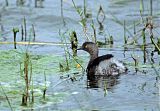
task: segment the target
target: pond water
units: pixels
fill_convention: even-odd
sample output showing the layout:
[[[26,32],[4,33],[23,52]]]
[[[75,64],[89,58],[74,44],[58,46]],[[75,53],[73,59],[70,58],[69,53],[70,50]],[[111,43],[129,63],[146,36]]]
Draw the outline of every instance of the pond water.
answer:
[[[113,36],[114,41],[114,45],[105,45],[99,48],[99,55],[103,55],[107,53],[112,53],[118,59],[124,62],[127,66],[129,70],[126,74],[123,74],[118,77],[104,78],[97,78],[97,81],[91,82],[87,80],[86,73],[76,65],[79,63],[85,68],[89,60],[89,55],[83,51],[78,51],[78,56],[76,59],[78,63],[70,56],[69,60],[70,64],[70,71],[59,72],[59,64],[66,64],[64,47],[68,47],[70,53],[71,53],[70,44],[63,44],[61,38],[63,42],[70,43],[69,34],[74,30],[77,34],[79,47],[86,39],[82,25],[80,25],[80,17],[77,13],[73,5],[72,0],[63,0],[63,12],[66,25],[64,26],[62,17],[61,16],[61,0],[45,0],[43,3],[43,8],[34,8],[34,0],[26,0],[25,6],[16,6],[16,0],[8,0],[9,6],[5,7],[5,0],[1,0],[0,4],[0,80],[1,87],[0,94],[0,111],[9,110],[13,109],[14,110],[29,110],[44,111],[48,110],[55,111],[144,111],[160,111],[160,104],[159,89],[160,85],[159,81],[160,61],[158,53],[154,52],[154,48],[152,44],[147,45],[147,59],[145,64],[144,60],[142,48],[139,47],[142,43],[141,31],[144,27],[140,13],[140,0],[87,0],[86,7],[87,5],[87,12],[92,18],[87,18],[87,36],[93,36],[93,30],[91,26],[93,20],[97,33],[97,40],[103,42],[111,36]],[[33,64],[33,83],[35,95],[35,103],[27,107],[21,106],[21,99],[25,84],[24,80],[20,75],[20,63],[22,63],[24,59],[24,53],[27,49],[31,56],[31,60]],[[13,44],[9,44],[8,42],[13,42],[13,34],[12,30],[14,26],[20,30],[17,34],[17,41],[21,42],[21,27],[24,17],[26,18],[27,36],[34,45],[25,45],[25,42],[17,45],[17,49],[15,51]],[[155,38],[160,37],[160,0],[153,0],[153,9],[152,13],[153,17],[154,27],[153,31]],[[124,33],[124,27],[123,25],[125,19],[127,30],[126,35],[129,36],[129,42],[134,35],[134,22],[136,25],[136,31],[138,39],[138,45],[129,45],[125,48],[123,39]],[[104,27],[103,31],[99,35],[99,25],[96,18],[100,5],[101,5],[105,14],[105,19],[103,23]],[[144,11],[142,16],[145,20],[150,13],[150,0],[143,0]],[[73,0],[78,8],[83,8],[83,0]],[[132,56],[138,59],[138,72],[136,72]],[[45,84],[47,85],[46,97],[44,101],[42,97]],[[36,37],[33,43],[33,38],[32,25],[34,25]],[[5,94],[8,96],[11,106],[10,108],[7,100]],[[147,36],[147,43],[150,43],[150,38]],[[46,83],[44,79],[44,72],[46,75]],[[63,36],[65,37],[60,37],[59,31]],[[151,56],[152,51],[154,55]]]

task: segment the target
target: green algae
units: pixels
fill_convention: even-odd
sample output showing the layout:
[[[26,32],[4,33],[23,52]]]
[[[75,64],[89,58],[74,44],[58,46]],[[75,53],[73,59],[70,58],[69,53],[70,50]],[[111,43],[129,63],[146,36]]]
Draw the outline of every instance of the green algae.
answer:
[[[44,106],[56,103],[63,102],[63,98],[64,100],[69,94],[69,92],[59,92],[56,94],[47,94],[45,100],[42,98],[44,86],[45,85],[43,77],[44,77],[44,73],[48,76],[54,76],[61,75],[62,73],[59,68],[59,63],[61,62],[65,67],[65,60],[63,56],[55,55],[38,55],[30,53],[29,52],[30,57],[30,61],[32,62],[33,85],[30,86],[29,92],[31,93],[33,89],[35,98],[34,106],[29,104],[27,107],[21,106],[20,107],[21,102],[21,98],[24,91],[25,83],[23,76],[21,72],[24,68],[24,63],[23,65],[25,54],[26,53],[21,51],[15,50],[9,50],[5,51],[0,51],[0,78],[0,82],[12,105],[13,109],[19,110],[22,109],[27,109],[32,107],[34,109],[44,105]],[[80,72],[82,68],[77,68],[77,64],[82,62],[82,61],[75,58],[70,58],[69,61],[69,66],[71,70],[64,72],[63,71],[63,75],[68,74],[72,74],[76,72]],[[3,102],[0,103],[0,107],[7,108],[8,108],[8,106],[7,101],[3,101],[6,99],[1,90],[0,91],[1,96],[0,97]],[[50,81],[46,80],[46,88],[50,87]],[[40,83],[36,81],[39,77],[41,79]]]
[[[0,51],[0,64],[1,68],[0,73],[1,75],[0,80],[1,82],[4,81],[6,82],[14,79],[18,79],[20,75],[20,64],[21,64],[23,68],[23,62],[25,53],[20,52],[15,50],[11,50],[7,51]],[[45,72],[45,74],[55,74],[59,73],[59,63],[63,63],[61,64],[66,65],[63,56],[55,55],[34,55],[30,54],[32,65],[32,70],[34,75],[37,74],[44,74],[44,70]],[[70,59],[70,67],[74,69],[72,70],[76,70],[79,69],[75,66],[78,64],[74,59]],[[79,62],[82,63],[82,61]]]
[[[46,95],[46,99],[45,100],[40,96],[36,96],[35,99],[38,100],[31,104],[28,104],[28,106],[22,106],[20,105],[21,101],[20,98],[17,97],[11,98],[10,99],[12,106],[13,109],[16,110],[25,110],[36,109],[34,110],[38,109],[53,105],[54,104],[62,103],[69,94],[66,92],[59,92],[59,93],[51,95]],[[4,110],[8,109],[7,101],[3,101],[0,105]]]
[[[116,0],[111,1],[115,4],[120,5],[126,5],[130,2],[132,1],[128,0],[117,0],[119,1]]]

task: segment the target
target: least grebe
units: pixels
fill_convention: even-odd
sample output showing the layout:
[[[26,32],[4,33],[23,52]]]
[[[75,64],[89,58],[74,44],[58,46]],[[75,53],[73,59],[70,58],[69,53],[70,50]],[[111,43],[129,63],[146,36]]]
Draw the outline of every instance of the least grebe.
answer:
[[[107,54],[102,56],[98,56],[98,48],[96,44],[92,42],[87,42],[83,43],[82,47],[77,50],[82,50],[87,51],[90,55],[90,60],[87,67],[87,72],[88,76],[93,75],[105,75],[107,76],[118,75],[127,71],[127,69],[122,62],[119,61],[115,59],[113,55],[111,54]]]

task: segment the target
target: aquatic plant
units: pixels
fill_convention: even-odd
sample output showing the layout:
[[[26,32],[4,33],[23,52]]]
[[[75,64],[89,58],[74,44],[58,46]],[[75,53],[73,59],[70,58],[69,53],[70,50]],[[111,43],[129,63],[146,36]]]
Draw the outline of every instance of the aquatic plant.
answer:
[[[24,39],[24,32],[23,25],[21,25],[21,41],[25,40]]]
[[[34,24],[32,24],[32,29],[33,37],[33,41],[35,41],[36,37],[35,28]]]
[[[47,87],[47,78],[46,78],[47,74],[50,74],[53,77],[54,74],[61,74],[60,77],[65,76],[67,79],[63,78],[56,84],[52,81],[52,85],[54,84],[54,87],[52,86],[50,88],[54,88],[59,87],[58,85],[62,82],[71,80],[72,82],[77,81],[79,85],[79,82],[77,81],[77,74],[79,74],[81,68],[85,70],[82,66],[82,63],[84,63],[83,65],[85,66],[85,61],[89,59],[87,58],[88,56],[85,55],[85,60],[81,60],[81,57],[77,57],[73,55],[77,55],[75,54],[76,52],[77,45],[76,42],[74,44],[74,40],[72,41],[73,44],[70,44],[70,40],[72,33],[74,36],[73,39],[76,39],[74,37],[79,34],[76,34],[76,32],[82,31],[78,29],[77,31],[75,31],[75,34],[73,34],[73,31],[69,31],[65,33],[64,38],[62,38],[62,42],[39,42],[37,41],[38,39],[36,39],[37,33],[35,33],[35,29],[36,28],[34,24],[32,24],[32,27],[29,29],[28,23],[32,23],[35,16],[30,19],[28,19],[32,21],[29,21],[26,19],[28,22],[24,23],[24,18],[20,29],[21,35],[22,35],[22,41],[26,40],[29,42],[15,42],[16,44],[21,44],[20,47],[18,47],[18,49],[22,49],[24,47],[27,48],[30,46],[36,45],[36,48],[38,47],[42,48],[41,46],[57,46],[66,48],[63,50],[66,51],[64,53],[60,50],[60,53],[63,53],[62,56],[57,55],[54,52],[51,54],[46,55],[36,55],[34,51],[34,54],[29,54],[30,62],[28,63],[28,76],[29,79],[28,81],[32,81],[29,83],[29,97],[28,97],[28,104],[29,107],[21,107],[19,109],[17,109],[17,106],[15,106],[15,103],[20,103],[19,101],[19,94],[25,98],[23,98],[25,102],[26,95],[25,91],[24,91],[26,87],[26,83],[23,76],[26,75],[24,74],[24,64],[27,65],[27,62],[24,63],[24,58],[26,58],[24,53],[19,52],[19,50],[0,51],[1,54],[0,57],[1,57],[0,64],[1,67],[3,67],[0,72],[1,74],[1,81],[8,82],[11,85],[11,89],[8,91],[7,88],[4,86],[4,91],[1,91],[3,93],[0,95],[5,96],[3,97],[5,99],[5,107],[8,107],[8,105],[6,105],[7,101],[10,106],[16,109],[15,110],[26,110],[34,109],[33,110],[45,110],[45,109],[41,109],[39,106],[41,107],[43,103],[45,106],[48,105],[47,102],[50,102],[52,104],[48,106],[56,106],[57,107],[57,101],[63,101],[64,103],[65,101],[63,101],[64,91],[63,94],[58,94],[59,98],[57,99],[56,92],[50,92],[47,94],[48,91],[48,87]],[[122,80],[125,80],[120,82],[124,82],[132,83],[133,85],[130,85],[134,87],[129,86],[128,92],[133,93],[136,92],[137,90],[131,90],[137,87],[137,85],[139,85],[139,82],[143,82],[143,76],[145,78],[144,81],[147,81],[142,86],[142,89],[145,92],[141,95],[145,97],[144,94],[147,93],[147,96],[149,94],[148,91],[145,90],[149,88],[145,86],[151,83],[147,83],[155,79],[158,81],[159,79],[158,77],[160,76],[158,74],[160,73],[158,71],[159,70],[159,55],[157,56],[157,51],[159,53],[160,52],[160,39],[159,39],[159,34],[154,34],[157,31],[156,29],[154,30],[154,26],[150,33],[147,32],[150,26],[152,27],[153,24],[147,25],[147,21],[145,21],[145,17],[147,14],[144,13],[143,11],[147,12],[144,10],[144,4],[142,4],[142,8],[140,8],[143,18],[143,22],[140,22],[139,19],[137,20],[138,16],[136,15],[136,20],[134,19],[135,16],[133,18],[131,18],[133,20],[134,19],[134,24],[129,18],[129,21],[126,18],[124,22],[121,19],[118,21],[115,20],[116,22],[122,26],[122,30],[117,30],[123,33],[123,29],[124,29],[124,35],[117,35],[122,37],[122,41],[118,41],[118,43],[123,42],[123,40],[125,45],[119,46],[119,44],[117,44],[117,40],[118,38],[115,36],[109,34],[110,32],[109,30],[108,33],[109,35],[106,35],[105,32],[107,27],[105,27],[105,30],[103,34],[100,34],[103,35],[104,33],[105,41],[104,42],[100,40],[99,42],[98,39],[99,36],[96,32],[98,27],[102,28],[100,24],[96,24],[96,19],[95,18],[87,19],[87,6],[86,6],[86,0],[83,1],[84,5],[82,6],[82,8],[79,8],[84,18],[86,18],[86,21],[84,20],[81,21],[81,17],[80,17],[80,24],[81,24],[82,28],[85,28],[83,30],[85,30],[86,32],[83,33],[88,33],[86,34],[87,36],[91,40],[91,39],[101,45],[105,45],[103,48],[114,43],[115,47],[106,49],[112,52],[120,53],[124,53],[122,52],[124,47],[124,51],[128,52],[126,53],[127,55],[125,56],[125,62],[131,71],[129,72],[129,75],[122,76]],[[134,84],[134,81],[132,81],[132,79],[129,79],[126,81],[126,79],[123,78],[132,76],[135,77],[140,77],[141,78],[140,81],[137,80],[137,84]],[[107,87],[108,87],[108,81],[106,81],[102,90],[104,91],[104,96],[106,96],[107,93],[109,95],[113,93],[108,93]],[[157,78],[152,77],[154,73],[146,73],[146,75],[143,75],[143,72],[146,72],[152,70],[151,68],[153,68],[153,70],[155,70],[156,74],[157,74]],[[17,73],[19,75],[19,63],[22,65],[20,67],[21,76],[23,77],[20,79],[20,81],[23,80],[22,84],[21,82],[17,83],[17,80],[19,80]],[[35,97],[37,97],[36,95],[35,89],[38,87],[39,89],[42,89],[38,91],[41,93],[38,95],[38,97],[42,98],[40,99],[40,103],[39,103],[39,99],[38,100]],[[44,85],[43,86],[39,86],[39,84],[37,86],[35,84],[41,81],[39,81],[39,78],[42,78],[42,80],[44,81]],[[132,69],[137,71],[142,71],[142,73],[138,72],[137,75],[132,75]],[[156,14],[153,12],[152,13],[148,10],[148,16],[152,15],[153,18],[151,17],[154,20],[154,14]],[[80,104],[80,107],[82,107],[84,104],[77,100],[73,102],[78,102],[78,104]],[[37,74],[37,77],[34,78],[36,81],[33,81],[33,76],[29,76],[33,74]],[[4,43],[13,45],[13,42],[2,41]],[[118,85],[119,86],[114,89],[128,87],[128,85],[123,87],[124,86]],[[155,93],[154,96],[157,95],[154,89],[148,90]],[[35,11],[34,9],[31,9],[31,13],[29,12],[29,16],[31,14],[32,17],[32,12]],[[35,41],[35,38],[37,42],[30,42],[31,41],[31,37],[33,37],[33,41]],[[25,37],[25,24],[26,24],[26,32],[28,33],[26,34],[27,36]],[[94,95],[97,90],[92,91],[93,93],[88,93],[92,95],[94,93]],[[90,110],[86,108],[86,106],[84,108],[81,108],[82,110]],[[10,98],[11,96],[10,94],[15,94],[13,97],[15,98]],[[130,12],[127,13],[127,18],[130,16]],[[101,94],[101,90],[98,89],[98,94]],[[101,110],[101,109],[92,108],[92,110]],[[69,66],[69,70],[66,70],[67,64]],[[30,107],[30,102],[31,104],[34,103],[34,106]],[[8,35],[5,35],[7,37],[7,40],[10,40],[10,38],[8,38]],[[151,76],[151,79],[149,79],[145,77]],[[121,0],[121,1],[126,3],[126,0]],[[25,7],[25,12],[26,12],[26,8],[28,10],[28,7]],[[5,27],[5,31],[8,30],[6,26]],[[87,99],[90,99],[90,95],[89,98],[87,94]],[[137,14],[137,12],[131,12],[135,14]],[[2,49],[4,46],[2,45],[0,46]],[[10,10],[7,8],[7,13]],[[17,12],[17,9],[12,12]],[[74,12],[72,10],[69,10],[72,13]],[[22,94],[21,89],[24,89]],[[51,94],[48,99],[48,94]],[[112,12],[112,10],[109,13],[106,14],[110,14]],[[143,56],[145,57],[145,60],[143,60]],[[68,90],[70,87],[68,88],[68,85],[66,86]],[[8,21],[3,22],[6,24]],[[62,5],[61,8],[65,8]],[[38,9],[38,11],[36,10],[37,13],[40,10]],[[26,14],[26,13],[20,13],[20,14]],[[102,24],[103,26],[106,26],[105,24]],[[121,59],[122,56],[118,56]],[[19,60],[19,58],[23,58],[23,59]],[[151,63],[147,63],[150,62],[151,59],[152,62]],[[11,80],[15,82],[9,82]],[[118,93],[114,92],[114,95]],[[36,109],[35,107],[38,107],[39,109]],[[73,45],[73,49],[71,50],[72,46]],[[103,95],[100,95],[98,97],[103,96]],[[11,18],[6,16],[6,18]],[[109,24],[109,25],[114,25],[114,24]],[[27,31],[27,28],[29,29],[29,31]],[[35,49],[35,47],[33,47],[33,50]],[[67,92],[72,91],[72,89]],[[61,3],[64,2],[61,0]],[[50,7],[47,8],[47,11]],[[156,21],[153,22],[156,24]],[[133,32],[130,34],[130,31]],[[153,56],[150,58],[150,55]],[[59,9],[60,9],[60,5],[59,5]],[[96,7],[97,9],[100,7]],[[111,21],[109,20],[107,23]],[[33,23],[37,23],[37,21]],[[86,28],[82,26],[86,26]],[[143,62],[146,61],[145,64]],[[86,82],[86,78],[84,78]],[[84,88],[85,83],[83,85]],[[156,83],[155,86],[157,88]],[[84,41],[83,39],[81,42]],[[105,53],[102,48],[103,52]],[[150,54],[151,51],[153,52]],[[40,26],[43,24],[40,24]],[[81,34],[84,34],[80,32]],[[71,51],[73,50],[73,53]],[[129,56],[127,59],[127,56]],[[55,78],[52,78],[55,80]],[[4,102],[2,99],[2,102]],[[78,6],[76,6],[78,8]],[[93,17],[95,17],[95,15]],[[101,16],[103,18],[103,16]],[[136,52],[136,54],[134,52]],[[138,58],[140,56],[140,58]],[[103,99],[101,99],[103,101]],[[92,105],[92,103],[90,103]],[[145,110],[147,110],[147,108]]]
[[[113,44],[114,42],[113,36],[110,36],[109,39],[109,44]]]
[[[63,22],[64,27],[66,24],[63,13],[63,0],[61,0],[61,15]]]
[[[126,33],[126,23],[124,19],[124,44],[127,44],[127,40]]]
[[[26,22],[26,18],[24,16],[23,21],[23,23],[24,27],[23,25],[24,29],[23,27],[24,31],[24,40],[27,41],[27,27]]]
[[[140,10],[141,21],[144,22],[143,18],[144,8],[144,1],[142,0],[140,0],[140,7],[139,12]]]
[[[105,80],[104,83],[104,96],[107,96],[108,92],[107,87],[108,83],[107,85],[107,80]]]
[[[9,6],[9,4],[8,0],[5,0],[5,5],[8,6]]]
[[[25,86],[24,91],[22,95],[22,104],[21,105],[23,106],[27,106],[29,101],[30,101],[29,98],[30,96],[29,91],[31,82],[32,74],[32,64],[29,53],[27,51],[24,56],[24,60],[23,65],[24,65],[23,69],[24,67],[23,71],[19,71],[21,72],[21,76],[24,80],[25,82]],[[34,96],[32,92],[32,102],[34,102],[34,98],[33,100]],[[33,92],[33,89],[32,90]]]
[[[83,9],[84,15],[87,19],[87,13],[85,12],[87,12],[86,8],[87,10],[86,4],[86,0],[83,0]]]
[[[152,42],[155,47],[155,51],[158,51],[159,55],[160,53],[160,39],[158,39],[157,43],[154,41],[153,36],[152,34],[150,38]]]
[[[24,6],[24,5],[26,1],[24,0],[16,0],[16,5],[19,6]]]
[[[125,20],[123,24],[118,18],[116,18],[113,14],[113,21],[117,23],[122,26],[123,26],[124,32],[124,40],[125,48],[129,47],[128,46],[128,45],[132,45],[134,47],[138,46],[141,50],[143,53],[143,63],[147,65],[152,65],[154,70],[155,70],[156,74],[159,75],[155,67],[157,66],[153,65],[154,62],[153,57],[153,52],[152,50],[152,54],[149,53],[148,48],[154,46],[153,48],[159,53],[159,46],[157,45],[158,41],[158,37],[154,36],[157,35],[153,33],[157,32],[158,33],[154,28],[156,28],[155,24],[153,24],[154,17],[152,17],[153,15],[153,4],[153,0],[150,0],[150,9],[147,17],[145,19],[146,13],[144,16],[144,5],[143,0],[140,0],[140,13],[141,21],[134,21],[133,26],[133,34],[131,33],[129,29],[126,25],[126,21]],[[131,55],[132,59],[134,60],[134,64],[136,72],[137,72],[140,66],[140,65],[137,66],[137,58]],[[143,27],[139,30],[136,30],[136,26],[141,26]],[[151,55],[151,57],[151,59],[150,60],[149,55]],[[138,64],[141,64],[139,62],[138,60]],[[146,64],[148,62],[151,64]],[[150,42],[148,41],[149,39],[150,41]],[[126,36],[129,35],[128,37]]]
[[[16,36],[19,31],[19,29],[17,28],[13,28],[12,32],[13,30],[14,40],[14,49],[16,49]]]
[[[144,63],[146,63],[146,55],[147,57],[146,52],[146,41],[145,28],[142,30],[143,43],[142,48],[143,53]]]
[[[135,55],[131,55],[132,59],[134,60],[134,64],[136,73],[138,72],[138,59]]]
[[[102,31],[103,31],[104,28],[103,23],[106,17],[105,18],[105,13],[101,5],[100,5],[97,16],[96,18],[99,25],[99,30]]]
[[[76,9],[76,11],[80,17],[81,20],[80,20],[80,24],[82,25],[83,28],[83,31],[85,35],[87,40],[89,40],[89,38],[87,34],[87,18],[86,18],[86,12],[83,12],[86,11],[85,7],[86,8],[86,6],[84,6],[84,9],[81,9],[77,7],[75,3],[74,0],[72,0],[72,3],[73,3],[74,7]],[[86,3],[85,0],[84,0],[84,3]],[[86,5],[84,4],[84,5]]]
[[[93,30],[93,40],[96,44],[97,41],[96,32],[95,24],[94,26],[94,21],[92,19],[92,23],[91,26]]]
[[[66,66],[65,69],[63,70],[68,71],[70,68],[69,68],[69,59],[68,59],[70,57],[68,55],[69,50],[68,50],[68,46],[67,45],[65,34],[67,32],[61,33],[61,31],[59,30],[59,35],[60,35],[62,44],[63,43],[63,48],[65,53],[65,63],[66,63]],[[60,67],[60,71],[62,67]],[[62,64],[60,65],[61,66]],[[60,64],[60,63],[59,63]],[[63,66],[64,67],[64,66]]]
[[[153,3],[153,0],[150,0],[150,16],[152,16],[153,12],[153,5],[152,7]]]
[[[44,101],[46,97],[47,86],[46,83],[47,85],[46,81],[47,83],[45,71],[44,73],[44,77],[45,85],[43,91],[43,97]]]
[[[64,50],[65,53],[64,57],[65,55],[65,61],[66,62],[62,61],[64,63],[59,62],[59,68],[60,72],[66,72],[73,69],[74,68],[79,69],[81,66],[83,72],[85,69],[82,67],[81,62],[83,62],[79,60],[76,55],[77,55],[77,51],[78,43],[77,36],[75,31],[70,31],[72,32],[68,31],[62,33],[59,29],[59,34],[61,38],[62,46]],[[73,54],[72,55],[69,51],[69,49],[68,45],[69,44],[70,44],[70,43],[66,43],[68,42],[66,41],[69,39],[70,42],[71,42],[71,49],[72,49]],[[69,38],[67,37],[67,35],[71,36]]]
[[[78,42],[77,35],[75,31],[72,31],[70,35],[71,48],[73,53],[73,57],[77,56],[77,52]]]
[[[35,27],[33,23],[32,26],[32,28],[30,28],[29,35],[27,35],[27,30],[26,19],[24,16],[21,26],[21,41],[25,41],[26,43],[27,39],[30,43],[31,41],[31,35],[33,37],[32,41],[35,41],[36,37]],[[28,37],[30,38],[27,38]]]
[[[43,4],[44,0],[35,0],[35,8],[43,8]]]
[[[14,111],[11,104],[9,99],[4,89],[3,88],[3,87],[0,82],[0,86],[3,93],[4,94],[9,106],[11,111]]]

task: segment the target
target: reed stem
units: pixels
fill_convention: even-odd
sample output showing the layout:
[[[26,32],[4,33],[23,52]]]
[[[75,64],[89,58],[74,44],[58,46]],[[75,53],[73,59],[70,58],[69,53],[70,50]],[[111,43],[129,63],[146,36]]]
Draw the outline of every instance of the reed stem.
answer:
[[[32,23],[32,27],[33,37],[33,41],[35,41],[36,37],[35,28],[33,24]]]
[[[124,19],[124,43],[127,44],[127,40],[126,33],[126,23]]]
[[[78,42],[77,35],[75,31],[73,31],[70,36],[71,46],[72,51],[73,53],[73,57],[77,56],[77,52]]]
[[[145,28],[142,30],[143,43],[142,47],[143,51],[144,63],[146,63],[146,56],[147,58],[146,51],[146,41]]]
[[[63,22],[64,27],[66,24],[64,17],[63,10],[63,0],[61,0],[61,15]]]
[[[27,39],[27,32],[26,21],[25,16],[23,20],[24,26],[24,30],[25,42]]]
[[[93,35],[95,36],[93,36],[95,44],[97,42],[96,31],[93,20],[92,19],[92,23],[91,26],[93,30]]]
[[[45,84],[43,92],[43,99],[45,100],[47,88],[46,83],[46,75],[44,71],[44,76]]]
[[[23,25],[21,25],[21,41],[25,40],[24,39],[24,32]]]
[[[8,0],[5,0],[6,7],[7,6],[9,6],[9,4]]]
[[[14,49],[18,49],[16,47],[16,36],[19,31],[19,29],[17,28],[13,28],[14,40]]]
[[[86,10],[86,0],[82,1],[84,2],[84,17],[86,18],[87,17]]]
[[[0,86],[2,90],[2,92],[3,92],[5,96],[9,106],[11,111],[14,111],[12,107],[9,99],[6,93],[5,92],[5,91],[2,86],[0,82]]]
[[[150,16],[152,16],[153,12],[153,0],[150,0]]]
[[[37,4],[37,0],[35,0],[35,7],[36,9],[38,5]]]

